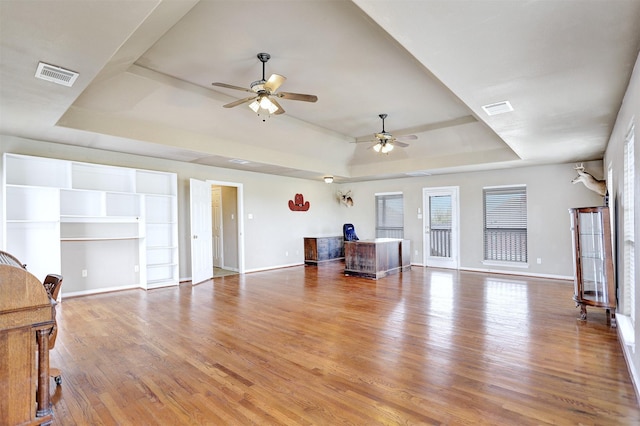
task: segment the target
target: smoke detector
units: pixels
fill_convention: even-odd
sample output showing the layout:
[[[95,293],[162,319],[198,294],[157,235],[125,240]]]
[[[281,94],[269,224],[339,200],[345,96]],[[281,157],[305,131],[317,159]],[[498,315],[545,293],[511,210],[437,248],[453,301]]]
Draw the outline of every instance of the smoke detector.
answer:
[[[35,77],[41,79],[62,85],[70,87],[72,86],[79,75],[79,73],[42,62],[39,62],[35,75]]]

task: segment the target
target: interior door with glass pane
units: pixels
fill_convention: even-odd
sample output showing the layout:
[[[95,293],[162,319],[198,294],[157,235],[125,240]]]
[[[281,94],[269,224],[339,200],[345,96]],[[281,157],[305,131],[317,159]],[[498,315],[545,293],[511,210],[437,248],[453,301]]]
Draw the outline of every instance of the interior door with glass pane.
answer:
[[[457,269],[459,265],[459,252],[458,187],[444,187],[440,188],[423,188],[423,217],[424,229],[423,248],[424,262],[425,266]]]

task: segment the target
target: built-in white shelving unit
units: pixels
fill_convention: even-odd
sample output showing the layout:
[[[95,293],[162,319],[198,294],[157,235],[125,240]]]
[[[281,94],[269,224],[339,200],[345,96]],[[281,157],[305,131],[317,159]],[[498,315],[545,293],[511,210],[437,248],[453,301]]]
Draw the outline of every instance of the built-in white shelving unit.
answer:
[[[42,279],[49,273],[60,273],[64,276],[63,294],[83,294],[137,287],[146,289],[178,284],[177,185],[177,174],[12,154],[4,154],[3,229],[3,248],[25,262],[30,272]]]

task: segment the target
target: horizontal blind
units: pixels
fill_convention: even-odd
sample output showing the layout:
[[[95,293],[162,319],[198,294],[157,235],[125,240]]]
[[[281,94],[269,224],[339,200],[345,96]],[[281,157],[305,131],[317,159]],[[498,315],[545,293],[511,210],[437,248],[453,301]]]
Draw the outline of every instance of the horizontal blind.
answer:
[[[636,284],[635,257],[635,216],[634,201],[636,189],[634,188],[635,174],[635,146],[634,127],[632,127],[625,141],[624,150],[624,165],[622,208],[623,206],[623,259],[624,265],[623,288],[623,314],[629,315],[633,325],[635,328],[635,288]]]
[[[433,229],[451,229],[452,221],[452,204],[450,195],[443,196],[430,196],[430,227]]]
[[[404,220],[403,203],[403,194],[388,194],[386,195],[376,195],[376,237],[381,238],[388,237],[399,238],[403,238],[403,224]]]
[[[506,187],[504,188],[484,188],[484,248],[485,260],[527,262],[527,206],[526,187]]]

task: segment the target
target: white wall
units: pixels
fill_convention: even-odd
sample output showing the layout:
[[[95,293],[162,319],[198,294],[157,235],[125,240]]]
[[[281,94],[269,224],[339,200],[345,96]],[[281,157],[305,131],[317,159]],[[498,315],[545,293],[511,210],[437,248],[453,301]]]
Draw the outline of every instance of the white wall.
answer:
[[[485,186],[527,184],[529,235],[529,265],[527,269],[490,266],[491,270],[498,270],[535,275],[568,278],[573,276],[572,252],[568,208],[581,206],[602,205],[602,198],[580,184],[573,186],[570,182],[575,175],[572,164],[555,165],[491,171],[363,182],[346,185],[332,184],[200,165],[29,140],[2,135],[0,142],[1,152],[7,152],[113,165],[174,172],[178,174],[180,277],[187,280],[190,276],[189,178],[241,183],[244,191],[244,224],[245,272],[299,264],[304,262],[303,236],[342,235],[342,223],[354,223],[359,238],[366,239],[375,237],[375,193],[403,191],[405,204],[405,238],[411,240],[413,264],[422,264],[422,220],[417,218],[417,209],[422,206],[422,189],[426,187],[460,186],[461,267],[467,269],[488,270],[483,263],[483,223],[482,190]],[[299,192],[311,206],[308,212],[291,212],[287,204]],[[345,207],[337,201],[336,191],[352,190],[354,207]],[[585,163],[586,169],[595,173],[603,168],[600,162]],[[541,257],[541,265],[534,261]]]
[[[412,263],[422,264],[423,220],[418,218],[417,209],[422,208],[423,202],[422,198],[423,188],[430,187],[459,186],[461,238],[460,263],[462,269],[491,270],[573,279],[573,267],[569,208],[603,205],[603,198],[580,184],[574,185],[569,182],[577,175],[571,164],[545,166],[421,177],[355,183],[339,186],[342,191],[353,190],[354,207],[344,208],[341,216],[344,222],[353,223],[360,239],[375,237],[375,193],[390,192],[402,192],[404,196],[405,225],[405,238],[411,239]],[[485,266],[483,262],[483,187],[522,184],[527,185],[529,267],[525,269],[509,267]],[[586,168],[600,179],[601,162],[584,162]],[[537,258],[541,258],[542,264],[536,264]]]
[[[0,135],[0,152],[4,152],[127,167],[173,172],[178,174],[178,207],[180,258],[180,279],[190,279],[189,178],[239,183],[243,185],[244,195],[245,245],[245,272],[304,263],[303,237],[318,235],[341,235],[342,223],[337,216],[339,205],[335,198],[333,185],[308,180],[253,173],[141,156],[124,154]],[[287,202],[294,199],[296,193],[303,194],[305,201],[310,201],[310,209],[306,212],[291,212]],[[247,219],[250,213],[254,219]]]

